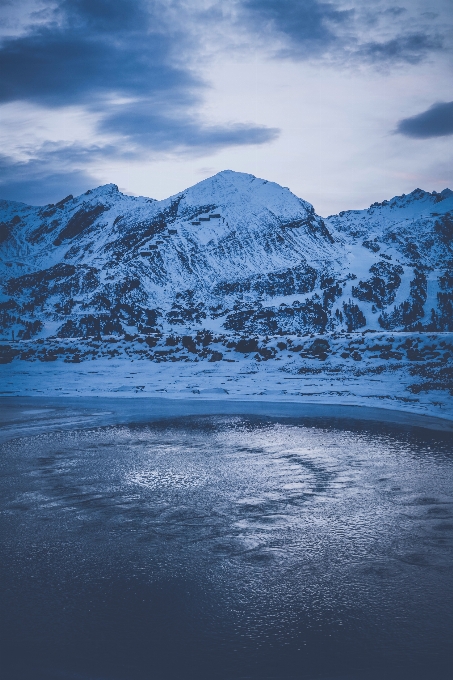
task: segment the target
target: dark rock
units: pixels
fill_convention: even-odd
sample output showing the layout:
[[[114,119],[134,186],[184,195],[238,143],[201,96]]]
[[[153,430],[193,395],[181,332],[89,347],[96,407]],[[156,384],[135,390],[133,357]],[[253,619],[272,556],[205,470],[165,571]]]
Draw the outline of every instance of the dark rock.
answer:
[[[182,344],[187,350],[188,351],[192,353],[197,353],[197,349],[196,344],[194,340],[191,336],[186,335],[182,337]]]
[[[258,351],[258,343],[257,339],[253,338],[243,338],[237,343],[235,348],[237,352],[244,353],[249,353]]]
[[[64,240],[71,239],[77,236],[92,225],[101,214],[107,209],[106,206],[99,204],[99,205],[82,208],[77,211],[69,220],[66,225],[55,240],[53,245],[60,245]]]
[[[399,265],[395,265],[385,262],[379,262],[371,266],[370,271],[373,275],[371,278],[365,281],[360,281],[357,286],[353,286],[352,290],[353,296],[360,300],[375,303],[378,308],[382,308],[387,305],[393,302],[398,288],[401,283],[401,276],[405,270]]]
[[[363,313],[357,305],[349,301],[349,303],[343,303],[343,310],[345,318],[348,333],[351,332],[366,325],[366,319]]]

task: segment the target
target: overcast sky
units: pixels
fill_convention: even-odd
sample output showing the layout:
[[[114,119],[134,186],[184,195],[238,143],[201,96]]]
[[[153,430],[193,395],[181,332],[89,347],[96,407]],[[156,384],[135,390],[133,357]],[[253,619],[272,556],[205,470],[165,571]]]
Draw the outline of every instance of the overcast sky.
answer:
[[[318,213],[326,215],[345,209],[367,207],[370,203],[421,188],[431,191],[453,186],[453,3],[449,0],[350,0],[54,0],[0,0],[0,197],[38,204],[57,201],[69,193],[76,194],[112,181],[123,191],[163,199],[225,168],[245,172],[280,183],[313,204]]]

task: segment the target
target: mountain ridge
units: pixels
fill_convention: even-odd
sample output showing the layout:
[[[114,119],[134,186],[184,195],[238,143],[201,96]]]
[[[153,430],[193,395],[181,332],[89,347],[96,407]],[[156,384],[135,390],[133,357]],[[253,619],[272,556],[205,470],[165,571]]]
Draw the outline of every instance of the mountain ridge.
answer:
[[[345,211],[325,219],[315,213],[313,206],[281,186],[244,173],[224,171],[162,201],[123,195],[114,184],[106,184],[77,197],[69,196],[53,205],[38,207],[3,202],[0,226],[3,298],[1,304],[19,298],[19,289],[23,287],[22,304],[32,306],[32,279],[22,278],[41,271],[40,284],[49,283],[66,270],[68,279],[76,275],[72,267],[85,268],[78,293],[85,296],[83,312],[90,307],[89,296],[94,294],[91,313],[106,314],[98,297],[110,298],[110,303],[171,309],[175,296],[189,290],[199,305],[217,307],[224,299],[232,306],[265,303],[266,307],[291,302],[282,298],[311,295],[318,308],[318,331],[338,329],[355,330],[353,321],[342,322],[349,296],[357,316],[366,318],[357,328],[377,328],[374,309],[394,313],[395,300],[411,290],[407,280],[418,281],[419,297],[428,296],[428,280],[436,280],[441,289],[451,257],[451,216],[453,208],[453,192],[447,189],[440,193],[419,190],[373,205],[362,211]],[[111,277],[139,290],[133,295],[113,289]],[[433,297],[431,309],[449,329],[447,316]],[[33,311],[38,318],[58,317],[58,312],[48,307]],[[302,331],[314,329],[300,318],[289,330]],[[426,323],[426,311],[417,310],[409,321]],[[98,285],[85,280],[91,271]],[[64,264],[70,267],[64,270],[52,268]],[[408,328],[407,318],[398,329]],[[410,303],[410,295],[399,301]],[[16,338],[21,330],[16,323]],[[432,331],[436,323],[430,320]]]

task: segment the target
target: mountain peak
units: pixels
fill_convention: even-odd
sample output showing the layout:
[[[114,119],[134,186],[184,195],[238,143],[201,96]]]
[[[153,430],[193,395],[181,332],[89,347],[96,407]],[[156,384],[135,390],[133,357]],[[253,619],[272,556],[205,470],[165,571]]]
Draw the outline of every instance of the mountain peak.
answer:
[[[113,183],[109,183],[104,185],[101,185],[93,189],[88,190],[84,195],[113,195],[118,194],[122,195],[117,185]]]
[[[388,200],[373,203],[370,207],[371,208],[391,206],[390,207],[399,206],[397,207],[407,206],[417,201],[427,201],[437,203],[451,197],[453,193],[450,189],[446,188],[440,192],[434,191],[430,193],[419,188],[417,188],[408,194],[397,195]]]
[[[260,215],[264,219],[266,214],[281,215],[284,221],[291,218],[300,219],[314,213],[313,207],[307,202],[293,194],[287,187],[283,187],[274,182],[259,178],[251,174],[228,170],[224,170],[202,181],[173,197],[174,199],[183,197],[183,202],[189,205],[210,205],[228,212],[234,211],[238,219],[251,211],[256,216]]]

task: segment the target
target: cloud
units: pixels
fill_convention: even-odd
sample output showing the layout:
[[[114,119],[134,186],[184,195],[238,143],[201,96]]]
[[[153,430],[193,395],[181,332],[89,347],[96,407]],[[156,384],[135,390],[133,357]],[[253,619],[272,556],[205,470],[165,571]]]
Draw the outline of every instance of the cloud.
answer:
[[[160,107],[153,107],[146,101],[143,102],[120,106],[117,111],[106,116],[100,127],[102,132],[118,134],[137,145],[143,145],[156,151],[170,152],[174,150],[199,153],[212,152],[228,146],[256,145],[272,141],[280,134],[278,129],[258,125],[233,123],[220,125],[208,125],[184,111],[172,110],[164,110],[163,114],[158,112]]]
[[[243,0],[243,8],[248,18],[248,25],[250,29],[270,34],[276,34],[286,42],[285,49],[295,57],[305,57],[325,51],[337,41],[335,27],[348,21],[354,10],[338,10],[333,4],[310,0],[302,2],[295,0]]]
[[[422,139],[445,136],[453,134],[453,100],[452,102],[438,103],[435,104],[425,111],[421,113],[411,117],[403,119],[397,125],[396,132],[405,136],[415,138]]]
[[[143,0],[100,0],[63,0],[59,3],[60,11],[66,15],[71,25],[94,30],[99,33],[109,33],[120,30],[122,32],[131,30],[140,31],[145,27],[149,27],[149,20],[152,15],[157,18],[161,5],[157,2],[147,2]]]
[[[114,135],[120,157],[131,138],[136,144],[136,152],[155,151],[168,151],[198,147],[200,151],[215,151],[225,147],[249,144],[263,144],[275,138],[277,131],[253,124],[206,125],[197,114],[208,86],[184,62],[184,56],[194,46],[190,44],[190,26],[181,19],[175,19],[174,3],[151,0],[61,0],[55,3],[47,2],[47,19],[27,26],[22,33],[3,38],[0,44],[0,102],[25,101],[56,109],[76,104],[97,113],[100,122],[97,133],[108,131]]]
[[[358,46],[356,50],[356,56],[365,61],[376,64],[403,63],[416,64],[420,62],[430,53],[442,49],[442,40],[437,36],[429,36],[422,33],[417,33],[409,35],[402,35],[393,39],[379,42],[375,41],[371,41]]]
[[[203,87],[192,73],[171,63],[172,36],[152,29],[153,22],[159,24],[159,12],[151,12],[141,1],[121,0],[108,3],[103,0],[67,0],[58,6],[58,11],[47,25],[38,24],[23,35],[4,39],[0,47],[0,101],[28,100],[51,106],[59,106],[92,101],[93,96],[98,100],[112,95],[135,96],[178,91],[188,96]]]
[[[390,5],[387,1],[370,3],[353,1],[345,7],[338,2],[324,2],[320,0],[242,0],[241,5],[247,26],[250,31],[274,41],[275,56],[300,60],[324,57],[339,63],[383,65],[416,64],[426,58],[429,54],[443,49],[444,45],[440,24],[435,22],[437,15],[433,14],[429,17],[414,10],[409,18],[407,8]]]
[[[19,201],[34,205],[41,205],[57,201],[69,193],[76,195],[84,192],[96,184],[95,179],[84,169],[87,159],[100,152],[104,155],[108,150],[96,148],[85,148],[74,145],[69,146],[46,144],[35,153],[34,157],[26,160],[19,160],[0,153],[0,198]]]

